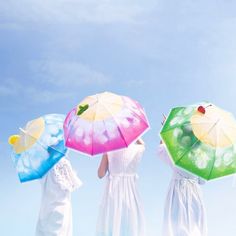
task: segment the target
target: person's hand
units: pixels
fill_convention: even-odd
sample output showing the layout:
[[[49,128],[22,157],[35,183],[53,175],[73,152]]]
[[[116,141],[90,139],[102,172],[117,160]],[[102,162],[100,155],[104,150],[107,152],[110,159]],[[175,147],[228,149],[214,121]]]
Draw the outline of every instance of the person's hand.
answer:
[[[161,123],[162,125],[163,126],[166,120],[166,118],[165,114],[161,114],[163,115],[163,119]]]
[[[108,157],[107,153],[104,153],[98,169],[98,176],[99,178],[103,178],[106,174],[108,170]]]
[[[165,114],[161,114],[163,115],[163,119],[161,123],[162,125],[163,126],[166,120],[166,118]],[[164,141],[160,140],[160,144],[164,143],[162,142]]]
[[[145,144],[143,140],[140,138],[136,141],[137,144],[144,145]]]

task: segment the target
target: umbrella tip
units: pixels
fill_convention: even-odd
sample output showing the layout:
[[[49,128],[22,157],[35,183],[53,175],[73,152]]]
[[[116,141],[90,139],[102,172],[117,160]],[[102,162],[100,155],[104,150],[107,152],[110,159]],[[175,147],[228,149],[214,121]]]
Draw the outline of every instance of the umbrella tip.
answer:
[[[18,135],[11,135],[8,139],[8,143],[11,145],[13,145],[19,140],[20,136]]]

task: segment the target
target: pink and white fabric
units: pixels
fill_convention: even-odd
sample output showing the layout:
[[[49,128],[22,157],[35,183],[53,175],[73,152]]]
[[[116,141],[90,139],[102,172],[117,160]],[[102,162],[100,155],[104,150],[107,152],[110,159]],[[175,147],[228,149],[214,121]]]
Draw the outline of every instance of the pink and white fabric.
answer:
[[[98,94],[96,95],[87,97],[77,106],[70,111],[67,116],[64,123],[64,128],[65,142],[67,147],[77,150],[90,155],[94,155],[122,148],[127,147],[147,130],[149,127],[148,121],[144,110],[139,103],[126,96],[121,96],[108,92]]]

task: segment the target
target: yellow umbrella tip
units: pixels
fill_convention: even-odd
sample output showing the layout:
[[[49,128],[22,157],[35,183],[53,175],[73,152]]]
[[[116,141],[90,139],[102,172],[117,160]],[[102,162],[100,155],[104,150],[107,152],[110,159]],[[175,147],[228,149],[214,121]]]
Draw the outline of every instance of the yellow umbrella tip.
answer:
[[[20,136],[18,135],[13,135],[9,137],[8,142],[10,145],[13,145],[19,140]]]

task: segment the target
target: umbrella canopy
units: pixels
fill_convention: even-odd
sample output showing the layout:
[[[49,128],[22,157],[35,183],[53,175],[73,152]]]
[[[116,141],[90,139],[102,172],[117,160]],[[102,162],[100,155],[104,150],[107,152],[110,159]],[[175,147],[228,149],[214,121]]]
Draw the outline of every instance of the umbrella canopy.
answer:
[[[160,133],[161,137],[165,144],[175,164],[180,167],[207,180],[213,179],[236,173],[236,121],[232,114],[210,103],[203,103],[201,104],[193,105],[186,107],[177,107],[172,109]]]
[[[20,128],[20,132],[19,135],[14,135],[9,138],[9,142],[12,146],[12,158],[14,162],[20,181],[24,182],[40,178],[51,168],[56,163],[64,156],[67,150],[64,144],[63,128],[63,124],[65,117],[64,115],[56,114],[49,114],[28,122],[24,129]]]
[[[147,130],[149,126],[145,112],[139,103],[126,96],[121,96],[108,92],[102,93],[87,97],[77,106],[70,111],[67,116],[64,123],[64,131],[66,146],[90,155],[98,154],[126,147],[135,140]]]

